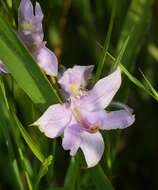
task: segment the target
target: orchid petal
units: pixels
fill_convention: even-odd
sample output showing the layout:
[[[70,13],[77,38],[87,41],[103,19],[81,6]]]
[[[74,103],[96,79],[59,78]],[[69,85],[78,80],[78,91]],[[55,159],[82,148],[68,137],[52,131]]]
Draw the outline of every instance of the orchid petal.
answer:
[[[91,66],[75,66],[72,68],[66,70],[63,75],[58,81],[62,87],[65,91],[71,94],[77,94],[80,88],[85,88],[90,77],[94,66],[90,65]]]
[[[2,62],[0,59],[0,74],[1,72],[6,74],[10,72],[8,70]]]
[[[39,67],[48,75],[57,76],[58,68],[58,62],[56,57],[55,54],[46,47],[44,47],[40,49],[39,50],[36,54],[35,56],[36,56]]]
[[[43,13],[39,3],[36,2],[35,9],[35,15],[33,19],[34,24],[36,28],[35,27],[36,32],[40,34],[42,39],[43,39],[44,34],[43,33],[42,21],[43,19]]]
[[[25,20],[26,21],[30,21],[34,15],[33,12],[33,6],[30,0],[22,0],[19,7],[19,21],[21,22]]]
[[[134,123],[135,119],[135,115],[133,115],[128,111],[124,110],[120,110],[118,111],[113,111],[105,114],[105,119],[104,117],[103,126],[102,124],[101,129],[105,130],[118,129],[122,129],[126,128],[130,126]]]
[[[135,111],[127,105],[123,103],[115,101],[112,101],[110,105],[108,106],[113,107],[118,109],[122,109],[130,112],[131,113],[132,113]]]
[[[65,150],[70,150],[70,155],[73,156],[75,155],[80,145],[81,141],[81,132],[79,124],[75,123],[73,124],[69,124],[68,128],[67,126],[66,129],[64,131],[64,137],[62,141],[62,145]]]
[[[89,131],[92,132],[99,129],[101,125],[102,125],[106,114],[105,110],[101,110],[93,112],[90,112],[86,110],[80,109],[80,114],[82,118],[81,120],[82,120],[83,127]]]
[[[37,1],[35,7],[35,16],[39,16],[42,20],[43,18],[43,13],[40,5]]]
[[[66,126],[67,126],[71,119],[71,113],[68,107],[64,104],[63,105],[59,104],[55,104],[55,105],[50,106],[45,112],[33,125],[37,125],[39,127],[40,131],[44,133],[47,137],[54,138],[60,136],[63,132]]]
[[[70,155],[73,156],[74,156],[79,148],[80,147],[83,152],[88,167],[92,167],[96,165],[100,160],[103,154],[104,150],[104,142],[102,137],[100,133],[99,132],[91,134],[81,129],[81,128],[80,124],[76,124],[78,123],[71,125],[69,125],[64,131],[64,137],[62,143],[63,148],[66,150],[70,150]]]
[[[100,161],[104,151],[104,142],[100,132],[94,133],[93,134],[86,132],[82,132],[81,137],[81,142],[80,147],[84,154],[88,167],[92,167],[96,165]]]
[[[116,71],[104,78],[99,80],[96,84],[93,89],[87,92],[87,95],[81,97],[79,101],[78,100],[78,105],[84,109],[91,111],[94,111],[106,108],[110,103],[112,100],[114,96],[120,87],[121,83],[121,72],[119,68]]]

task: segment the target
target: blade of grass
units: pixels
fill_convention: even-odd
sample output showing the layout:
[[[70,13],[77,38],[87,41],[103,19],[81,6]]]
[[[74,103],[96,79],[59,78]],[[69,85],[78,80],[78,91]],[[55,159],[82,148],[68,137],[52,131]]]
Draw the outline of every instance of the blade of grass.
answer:
[[[14,170],[15,175],[18,182],[17,184],[19,185],[19,190],[24,190],[24,187],[21,180],[20,175],[18,164],[16,159],[14,159],[12,163]]]
[[[40,182],[41,178],[45,176],[48,171],[48,167],[51,165],[53,158],[51,154],[48,158],[46,158],[42,164],[36,179],[35,181],[34,190],[37,190]]]
[[[116,3],[114,0],[114,3],[112,4],[114,4],[111,15],[110,20],[110,21],[107,34],[104,44],[104,45],[101,56],[99,62],[98,66],[97,64],[97,69],[95,77],[95,81],[96,83],[99,79],[101,75],[103,67],[104,67],[104,62],[105,64],[106,57],[110,42],[112,31],[114,22],[116,7]]]
[[[157,99],[154,94],[153,94],[144,86],[142,82],[141,82],[130,73],[123,65],[123,64],[120,63],[119,65],[122,71],[128,78],[128,79],[138,87],[142,89],[155,99],[157,100]],[[115,62],[116,59],[108,52],[107,54],[111,60]]]
[[[157,100],[157,97],[144,86],[142,82],[141,82],[128,71],[122,63],[119,64],[119,65],[122,71],[127,77],[130,81],[138,87],[142,89],[146,92],[156,100]],[[116,58],[113,56],[108,52],[107,51],[107,55],[115,64]],[[97,45],[101,48],[103,48],[103,46],[97,42]]]
[[[153,0],[132,0],[124,22],[117,48],[117,51],[119,51],[132,28],[134,28],[127,47],[126,50],[126,54],[123,55],[121,62],[125,64],[126,65],[126,69],[131,72],[133,70],[134,70],[137,55],[142,45],[145,38],[145,35],[149,25],[150,17],[151,19],[152,6]],[[121,90],[119,94],[119,99],[123,101],[128,98],[129,85],[128,81],[124,81],[121,87]]]
[[[121,61],[123,56],[124,56],[125,52],[126,49],[130,38],[130,33],[127,37],[127,38],[124,43],[123,45],[122,43],[122,47],[117,57],[114,62],[113,67],[112,65],[112,70],[115,70],[117,68]]]
[[[90,169],[90,172],[92,176],[92,179],[97,188],[97,190],[103,189],[110,190],[114,190],[114,188],[112,184],[108,178],[105,174],[101,166],[99,165],[95,167]]]
[[[13,168],[14,173],[17,181],[17,185],[19,190],[24,190],[24,187],[22,181],[20,177],[20,173],[19,168],[18,166],[16,157],[14,151],[13,144],[9,130],[11,124],[9,119],[8,110],[8,105],[6,99],[4,88],[4,86],[1,80],[0,81],[0,122],[0,126],[2,130],[6,143],[7,149],[8,147],[9,157],[10,161]]]
[[[29,147],[33,153],[39,160],[40,161],[43,163],[45,159],[45,158],[41,151],[40,150],[39,146],[33,141],[28,133],[22,125],[15,114],[13,112],[13,116],[17,125],[18,129],[19,129],[21,134]]]
[[[76,158],[74,157],[71,158],[67,174],[65,180],[64,185],[64,189],[67,190],[75,190],[76,180],[78,175],[79,169],[79,165],[77,155]]]
[[[141,73],[146,83],[145,83],[147,87],[151,92],[157,99],[158,101],[158,93],[154,88],[150,82],[146,77],[142,71],[140,70]]]

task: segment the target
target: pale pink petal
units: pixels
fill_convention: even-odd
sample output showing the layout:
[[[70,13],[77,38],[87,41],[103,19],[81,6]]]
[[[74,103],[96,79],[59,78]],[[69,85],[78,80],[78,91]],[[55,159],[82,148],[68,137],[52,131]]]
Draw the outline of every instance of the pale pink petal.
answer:
[[[134,123],[135,119],[135,115],[132,115],[132,113],[128,111],[124,110],[121,110],[117,111],[113,111],[105,114],[105,117],[103,121],[102,119],[102,123],[103,123],[101,127],[100,128],[104,130],[118,129],[122,129],[126,128],[130,126]]]
[[[93,89],[87,92],[87,95],[81,97],[79,101],[78,100],[78,105],[84,109],[86,109],[90,111],[94,111],[106,108],[110,103],[120,87],[121,83],[121,72],[119,68],[116,71],[106,77],[99,80],[96,84]]]
[[[75,155],[80,145],[81,141],[81,132],[79,124],[75,123],[73,124],[69,124],[64,131],[64,137],[62,141],[62,145],[65,150],[70,150],[70,155],[73,156]]]
[[[92,167],[98,164],[99,160],[100,161],[104,151],[104,143],[103,139],[101,135],[101,133],[97,132],[98,133],[93,133],[93,134],[86,132],[82,132],[81,137],[81,142],[80,147],[83,152],[84,156],[85,156],[86,162],[88,167]]]
[[[44,47],[40,49],[36,54],[37,55],[35,55],[39,66],[47,75],[56,76],[57,76],[58,68],[58,62],[56,57],[55,54],[46,47]]]
[[[65,128],[69,123],[71,120],[71,113],[69,109],[70,108],[66,106],[68,105],[62,104],[64,105],[59,104],[55,104],[55,105],[50,106],[45,112],[33,125],[37,125],[39,127],[40,131],[44,133],[47,137],[54,138],[60,136],[63,132]]]
[[[73,156],[74,156],[80,147],[83,152],[84,156],[88,167],[92,167],[96,165],[100,160],[103,154],[104,150],[104,142],[102,137],[100,133],[99,132],[95,133],[89,133],[83,130],[83,129],[79,123],[74,123],[76,124],[69,125],[64,131],[64,137],[62,143],[64,149],[66,150],[70,150],[70,155]]]
[[[42,20],[43,18],[43,13],[40,5],[37,1],[35,7],[35,16],[39,16]]]
[[[30,21],[34,15],[33,12],[33,6],[30,0],[22,0],[19,7],[19,21],[22,22],[23,20],[28,21]]]
[[[75,66],[72,68],[67,69],[64,73],[62,77],[58,80],[59,83],[65,91],[71,94],[76,94],[79,92],[80,88],[84,89],[87,84],[87,83],[91,76],[92,71],[94,66],[90,65],[91,66]],[[76,93],[75,92],[76,90]]]
[[[42,22],[43,18],[43,14],[39,3],[36,2],[35,9],[35,15],[33,19],[34,27],[35,25],[35,31],[41,36],[42,40],[44,35],[43,32]]]
[[[85,128],[85,130],[86,130],[93,133],[93,129],[95,132],[95,130],[99,130],[99,129],[103,123],[106,113],[105,110],[101,110],[93,112],[90,112],[86,110],[80,109],[79,112],[80,110],[81,123],[83,128]]]

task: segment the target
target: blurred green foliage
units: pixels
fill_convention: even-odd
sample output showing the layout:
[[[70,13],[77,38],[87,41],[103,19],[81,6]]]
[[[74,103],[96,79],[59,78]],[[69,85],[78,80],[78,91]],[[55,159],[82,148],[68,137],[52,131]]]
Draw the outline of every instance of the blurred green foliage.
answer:
[[[158,184],[158,166],[157,162],[158,158],[158,121],[157,117],[158,111],[158,104],[156,100],[141,88],[139,88],[130,81],[126,75],[123,75],[123,84],[116,98],[116,100],[125,102],[135,110],[136,120],[135,124],[130,128],[123,131],[109,131],[104,134],[106,145],[105,153],[99,166],[88,170],[79,166],[83,164],[83,156],[80,152],[75,158],[70,159],[68,152],[62,150],[61,143],[61,139],[54,140],[48,139],[35,128],[29,126],[42,112],[48,105],[57,101],[56,92],[47,79],[40,71],[26,50],[18,40],[14,34],[11,34],[0,25],[0,44],[2,49],[0,49],[0,57],[6,60],[7,64],[12,70],[12,76],[1,75],[0,80],[0,172],[0,190],[18,189],[71,190],[109,190],[113,189],[128,190],[132,189],[137,190],[157,190]],[[157,23],[158,17],[158,1],[150,0],[121,0],[117,1],[107,0],[39,0],[44,14],[44,19],[43,26],[46,40],[50,49],[54,51],[58,57],[60,63],[66,67],[70,67],[74,65],[86,65],[93,64],[97,66],[106,49],[106,60],[101,71],[101,77],[106,75],[111,68],[112,62],[108,55],[107,50],[111,55],[117,59],[124,44],[129,35],[129,39],[120,61],[125,68],[134,76],[143,83],[146,88],[152,91],[148,81],[158,90],[158,27]],[[0,23],[2,18],[15,30],[17,27],[17,12],[20,0],[0,0]],[[113,25],[108,45],[104,46],[110,26],[110,20],[114,6],[116,2],[116,7]],[[17,71],[17,64],[23,73]],[[140,70],[144,73],[147,80],[145,80]],[[25,61],[30,62],[26,67]],[[6,41],[11,44],[6,46]],[[14,54],[13,50],[19,51]]]

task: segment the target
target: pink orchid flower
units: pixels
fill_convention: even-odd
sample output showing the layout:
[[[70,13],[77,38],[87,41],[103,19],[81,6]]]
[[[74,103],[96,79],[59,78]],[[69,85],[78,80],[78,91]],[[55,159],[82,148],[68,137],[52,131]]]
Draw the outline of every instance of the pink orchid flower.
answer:
[[[56,76],[57,76],[58,68],[58,62],[56,57],[54,53],[49,50],[46,46],[46,42],[43,41],[44,36],[42,27],[43,15],[40,5],[36,1],[35,10],[35,15],[34,12],[33,6],[30,0],[22,0],[19,7],[18,16],[18,24],[19,22],[18,34],[19,36],[31,52],[32,54],[35,58],[39,66],[47,75]]]
[[[44,133],[47,137],[51,138],[55,138],[59,136],[64,135],[62,142],[62,145],[65,150],[70,150],[70,155],[74,156],[79,148],[82,150],[88,167],[92,167],[96,165],[100,160],[103,154],[104,150],[104,142],[101,134],[99,130],[122,129],[128,127],[134,123],[135,119],[131,112],[127,109],[122,109],[117,111],[113,111],[109,112],[104,109],[109,105],[113,98],[116,93],[120,87],[121,83],[121,72],[119,68],[114,72],[106,77],[99,80],[91,90],[87,91],[85,89],[87,83],[93,68],[93,66],[74,66],[72,69],[68,69],[59,80],[59,83],[64,90],[69,94],[69,99],[66,103],[60,104],[56,104],[49,107],[45,112],[34,124],[35,125],[39,126],[40,131]]]

